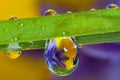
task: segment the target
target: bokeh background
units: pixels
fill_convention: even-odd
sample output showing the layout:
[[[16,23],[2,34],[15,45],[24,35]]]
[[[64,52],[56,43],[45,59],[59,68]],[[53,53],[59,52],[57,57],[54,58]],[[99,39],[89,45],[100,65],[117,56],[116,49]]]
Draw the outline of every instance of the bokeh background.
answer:
[[[57,76],[51,73],[48,69],[45,63],[44,52],[44,50],[37,50],[23,51],[23,53],[19,58],[12,60],[14,59],[9,59],[5,54],[1,52],[0,57],[0,80],[120,80],[120,43],[118,42],[116,43],[108,43],[92,45],[84,45],[83,48],[79,49],[80,62],[79,63],[78,67],[74,73],[68,76],[62,77]],[[41,15],[48,9],[55,9],[59,14],[63,14],[67,11],[77,12],[80,11],[87,11],[91,9],[91,8],[100,9],[104,9],[108,4],[113,3],[120,5],[120,0],[0,0],[0,20],[7,20],[12,16],[17,16],[20,18],[27,18],[39,16],[43,16]]]

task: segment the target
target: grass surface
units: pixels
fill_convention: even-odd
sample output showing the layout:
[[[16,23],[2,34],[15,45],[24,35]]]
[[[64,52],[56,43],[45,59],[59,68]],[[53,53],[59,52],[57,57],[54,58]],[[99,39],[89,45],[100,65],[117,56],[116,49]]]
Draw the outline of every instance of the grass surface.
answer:
[[[84,45],[91,44],[96,44],[110,42],[119,42],[120,40],[120,8],[115,8],[111,9],[108,9],[92,11],[81,12],[65,14],[59,14],[55,16],[47,16],[31,18],[26,19],[10,20],[4,21],[0,21],[0,37],[1,37],[0,41],[1,49],[5,49],[5,45],[12,43],[20,43],[20,44],[24,50],[29,49],[33,49],[44,48],[45,44],[45,40],[54,38],[58,37],[75,36],[78,44],[80,43]],[[33,41],[32,45],[28,42]],[[31,45],[33,46],[30,46]]]

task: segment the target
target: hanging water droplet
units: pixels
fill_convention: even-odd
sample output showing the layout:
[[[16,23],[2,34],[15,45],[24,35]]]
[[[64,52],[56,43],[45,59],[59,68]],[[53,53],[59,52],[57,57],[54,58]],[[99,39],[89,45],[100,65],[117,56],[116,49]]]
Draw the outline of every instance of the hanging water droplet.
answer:
[[[22,53],[22,51],[20,50],[12,50],[14,51],[9,51],[5,54],[11,59],[15,59],[19,57]]]
[[[78,44],[78,48],[83,48],[83,44]]]
[[[46,41],[46,47],[45,52],[46,62],[50,71],[54,73],[56,75],[61,76],[65,76],[69,75],[75,70],[77,66],[79,61],[78,54],[78,48],[75,43],[76,43],[75,40],[75,38],[71,37],[64,37],[60,38],[50,39]]]
[[[19,18],[16,16],[12,16],[12,17],[8,19],[10,20],[17,20]]]
[[[50,15],[53,16],[57,14],[55,10],[51,9],[47,9],[49,10],[45,11],[43,15],[46,16]]]
[[[118,8],[118,5],[116,4],[111,3],[113,4],[108,4],[106,7],[107,9],[112,8]]]
[[[11,43],[13,44],[9,44],[8,47],[8,52],[7,50],[6,54],[10,59],[15,59],[19,57],[22,53],[21,47],[20,47],[18,43]]]

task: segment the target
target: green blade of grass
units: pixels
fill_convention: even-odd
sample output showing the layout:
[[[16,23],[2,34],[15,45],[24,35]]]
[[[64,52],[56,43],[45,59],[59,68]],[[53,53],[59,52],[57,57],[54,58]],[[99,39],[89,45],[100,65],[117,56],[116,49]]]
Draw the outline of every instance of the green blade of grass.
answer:
[[[77,40],[77,43],[88,44],[96,44],[110,42],[119,42],[120,40],[120,8],[115,8],[111,9],[108,9],[92,11],[81,12],[66,14],[59,14],[55,16],[46,16],[33,18],[14,20],[0,21],[0,37],[1,37],[0,41],[0,45],[10,44],[11,43],[20,43],[24,42],[26,43],[30,41],[36,42],[35,43],[32,47],[28,48],[26,44],[24,44],[23,49],[25,50],[27,49],[31,49],[44,48],[45,40],[58,37],[75,36]],[[2,49],[4,48],[1,46],[1,50]]]

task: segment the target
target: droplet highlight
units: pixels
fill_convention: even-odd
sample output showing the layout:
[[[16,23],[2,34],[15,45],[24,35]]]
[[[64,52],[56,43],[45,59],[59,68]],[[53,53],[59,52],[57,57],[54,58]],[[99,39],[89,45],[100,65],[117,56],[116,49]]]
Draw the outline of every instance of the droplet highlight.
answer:
[[[79,60],[78,55],[78,47],[76,46],[76,42],[75,38],[71,37],[64,37],[60,38],[50,39],[46,41],[46,47],[45,52],[46,62],[48,67],[50,71],[56,75],[61,76],[66,76],[72,74],[75,70],[78,65]]]
[[[118,8],[118,5],[116,4],[111,3],[113,4],[108,4],[106,7],[107,9],[112,8]]]

